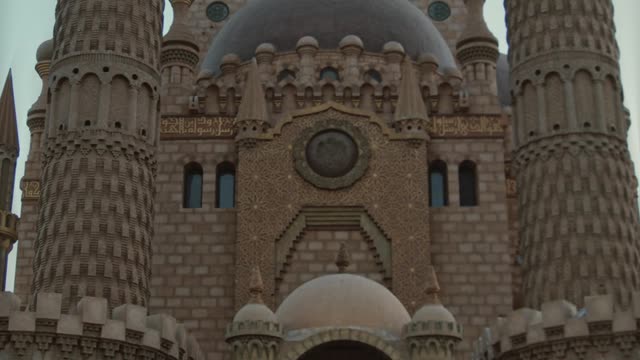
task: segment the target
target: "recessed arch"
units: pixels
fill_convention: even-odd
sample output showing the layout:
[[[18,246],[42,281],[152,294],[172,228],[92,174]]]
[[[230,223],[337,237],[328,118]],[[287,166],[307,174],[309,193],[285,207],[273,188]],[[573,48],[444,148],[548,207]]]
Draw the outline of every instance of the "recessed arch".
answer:
[[[203,168],[198,162],[189,162],[184,168],[183,202],[183,208],[202,208],[203,183]]]

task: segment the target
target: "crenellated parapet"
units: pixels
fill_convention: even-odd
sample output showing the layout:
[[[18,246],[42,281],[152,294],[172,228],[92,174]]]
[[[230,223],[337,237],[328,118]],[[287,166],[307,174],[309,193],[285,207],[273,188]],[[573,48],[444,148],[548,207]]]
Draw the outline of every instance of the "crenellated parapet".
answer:
[[[633,304],[624,310],[616,307],[615,299],[610,295],[589,296],[584,299],[585,308],[579,309],[572,303],[562,300],[543,303],[541,311],[529,309],[520,309],[510,314],[505,318],[499,318],[491,328],[486,329],[475,345],[471,360],[499,360],[532,359],[546,360],[565,359],[613,359],[618,360],[635,359],[640,356],[640,293],[636,292],[633,296]]]
[[[110,359],[119,358],[123,359],[202,360],[204,357],[195,338],[188,333],[183,325],[176,323],[176,319],[167,315],[148,315],[146,308],[137,305],[125,304],[115,308],[111,314],[108,310],[107,300],[103,298],[84,297],[78,302],[76,310],[66,314],[62,309],[62,295],[54,293],[40,293],[35,296],[35,311],[22,311],[20,299],[15,294],[3,292],[0,296],[0,357],[12,359],[52,358],[61,359]]]
[[[339,49],[331,50],[321,49],[314,38],[307,36],[299,39],[295,52],[280,52],[271,44],[260,44],[254,52],[266,99],[268,112],[271,119],[279,118],[282,114],[332,101],[377,113],[391,122],[396,109],[402,73],[402,64],[406,56],[403,46],[396,42],[389,42],[377,53],[366,52],[360,38],[350,34],[341,41]],[[236,54],[228,54],[222,58],[220,73],[216,75],[206,70],[198,76],[196,94],[199,101],[199,112],[209,114],[221,114],[233,117],[237,112],[246,86],[245,75],[249,70],[251,61],[243,62]],[[431,114],[451,114],[466,109],[465,99],[461,97],[462,74],[456,69],[443,69],[438,67],[439,60],[432,54],[423,54],[416,63],[411,62],[416,74],[419,94]]]

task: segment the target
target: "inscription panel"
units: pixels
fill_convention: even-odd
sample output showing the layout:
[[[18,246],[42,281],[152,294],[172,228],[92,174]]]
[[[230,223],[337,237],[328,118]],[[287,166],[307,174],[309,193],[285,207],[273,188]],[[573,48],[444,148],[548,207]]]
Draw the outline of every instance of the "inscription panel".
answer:
[[[160,124],[161,140],[214,139],[228,139],[234,137],[234,127],[236,119],[232,117],[211,116],[206,115],[190,117],[163,117]],[[431,119],[429,131],[432,138],[500,138],[505,136],[505,124],[503,119],[500,115],[490,116],[471,116],[435,116]]]

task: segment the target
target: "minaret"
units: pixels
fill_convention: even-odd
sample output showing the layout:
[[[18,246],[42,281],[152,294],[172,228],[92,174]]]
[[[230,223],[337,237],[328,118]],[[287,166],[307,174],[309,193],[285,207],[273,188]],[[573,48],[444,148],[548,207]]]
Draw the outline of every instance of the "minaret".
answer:
[[[13,87],[12,74],[10,70],[0,97],[0,291],[4,291],[6,284],[6,279],[8,255],[17,239],[17,233],[18,219],[16,215],[12,214],[12,206],[16,164],[19,153],[19,144],[17,126],[17,120]]]
[[[174,96],[177,94],[185,95],[189,91],[195,80],[195,70],[199,60],[199,48],[188,22],[188,11],[194,0],[170,0],[174,13],[174,21],[168,32],[163,39],[161,58],[161,69],[163,84],[163,91],[168,92],[162,96]],[[175,88],[181,88],[181,90],[169,90]]]
[[[265,96],[260,79],[259,70],[257,64],[254,58],[249,65],[249,69],[245,85],[244,94],[237,115],[237,120],[236,125],[237,131],[236,140],[244,143],[254,141],[250,139],[259,138],[269,127],[269,116]]]
[[[51,39],[42,43],[38,48],[36,55],[37,64],[35,68],[42,81],[41,93],[29,110],[27,116],[27,123],[30,133],[30,144],[25,165],[25,172],[20,185],[22,192],[21,221],[18,230],[20,242],[20,248],[17,259],[14,292],[28,302],[28,295],[31,286],[33,274],[32,264],[34,257],[34,245],[37,234],[36,228],[42,168],[42,153],[43,149],[47,102],[50,64],[53,53],[53,40]]]
[[[565,299],[581,306],[585,295],[612,294],[619,305],[627,304],[633,291],[639,289],[638,213],[636,188],[637,184],[626,140],[628,125],[624,117],[612,1],[606,0],[559,1],[539,1],[505,0],[510,47],[511,85],[514,98],[515,150],[514,168],[517,176],[519,211],[519,233],[523,257],[523,291],[525,306],[539,308],[544,301]]]
[[[50,74],[50,104],[48,110],[40,208],[34,265],[34,292],[55,292],[63,294],[63,309],[69,309],[83,296],[105,297],[112,308],[125,303],[144,305],[148,302],[151,265],[151,244],[155,182],[155,151],[158,139],[158,89],[160,85],[160,55],[164,0],[135,0],[59,0],[57,4],[53,55]]]
[[[466,26],[457,42],[457,58],[462,67],[470,102],[469,111],[474,114],[495,114],[501,112],[497,87],[496,66],[499,56],[498,41],[488,28],[484,18],[484,8],[485,0],[465,0],[468,13]]]

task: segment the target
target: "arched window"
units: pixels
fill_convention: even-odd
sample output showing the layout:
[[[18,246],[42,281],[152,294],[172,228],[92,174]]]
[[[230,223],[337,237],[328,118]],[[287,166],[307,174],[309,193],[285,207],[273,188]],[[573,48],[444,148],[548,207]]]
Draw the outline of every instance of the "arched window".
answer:
[[[184,167],[184,183],[183,206],[185,208],[202,208],[203,180],[203,170],[200,164],[191,162]]]
[[[235,169],[234,165],[228,162],[223,162],[218,165],[216,171],[217,176],[216,179],[216,208],[235,208]]]
[[[443,207],[448,205],[448,197],[447,174],[447,166],[445,162],[441,160],[436,160],[431,163],[429,167],[429,202],[430,206],[436,208]]]
[[[331,67],[325,67],[320,73],[320,78],[321,80],[334,81],[339,81],[339,74],[337,70],[335,68]]]
[[[372,69],[373,70],[368,70],[364,75],[364,81],[368,83],[380,83],[382,82],[382,78],[381,74],[377,71]]]
[[[278,75],[277,79],[278,83],[284,81],[294,81],[296,78],[296,74],[294,71],[287,69],[283,69]]]
[[[477,172],[476,165],[473,161],[466,160],[459,164],[459,188],[460,206],[467,207],[478,205],[477,186]]]

